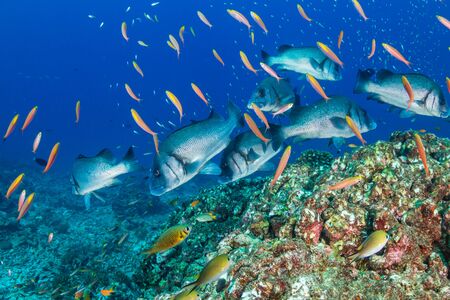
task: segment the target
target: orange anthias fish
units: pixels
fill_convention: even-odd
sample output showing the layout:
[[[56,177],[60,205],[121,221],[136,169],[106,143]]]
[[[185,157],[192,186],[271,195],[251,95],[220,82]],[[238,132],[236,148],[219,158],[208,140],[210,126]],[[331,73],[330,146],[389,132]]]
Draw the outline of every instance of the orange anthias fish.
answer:
[[[414,101],[414,92],[411,85],[406,76],[403,76],[401,77],[403,85],[409,97],[408,105],[407,110],[409,110],[411,106]]]
[[[108,297],[112,295],[113,292],[114,294],[114,290],[112,289],[102,289],[100,293],[101,293],[102,296]]]
[[[262,62],[260,62],[260,64],[261,68],[265,71],[271,76],[277,80],[279,82],[282,78],[278,76],[278,75],[271,67],[266,64]]]
[[[25,201],[19,213],[17,220],[18,221],[26,214],[30,207],[34,199],[35,195],[35,193],[33,193],[29,195]]]
[[[300,14],[303,18],[309,22],[313,21],[312,20],[312,19],[308,17],[308,16],[301,5],[299,4],[297,4],[297,9]]]
[[[410,68],[411,68],[410,64],[411,64],[398,50],[388,44],[384,43],[382,43],[382,45],[387,52],[397,59],[405,64]]]
[[[364,146],[367,143],[363,138],[360,131],[350,116],[347,115],[346,118],[347,123],[350,128],[357,137],[361,142]]]
[[[251,64],[246,54],[242,51],[240,51],[240,57],[245,67],[250,71],[257,75],[257,72]]]
[[[54,235],[53,231],[52,233],[51,231],[48,236],[48,243],[51,243],[53,239]]]
[[[255,104],[253,103],[251,104],[252,108],[260,120],[265,124],[266,128],[266,130],[270,128],[270,126],[267,119],[264,114],[262,110]]]
[[[333,191],[342,189],[353,186],[361,181],[362,181],[363,177],[359,175],[360,176],[356,176],[345,179],[333,185],[328,187],[329,192],[330,191]]]
[[[12,194],[18,187],[21,183],[25,174],[23,173],[16,177],[15,179],[11,184],[9,187],[5,196],[6,199],[10,199],[9,198]]]
[[[251,117],[251,116],[246,113],[245,112],[244,117],[246,122],[253,133],[260,139],[265,143],[268,143],[270,140],[263,135],[254,121]]]
[[[290,110],[294,105],[294,103],[289,103],[283,106],[277,111],[271,115],[274,117],[278,115],[283,114],[285,112]]]
[[[364,20],[365,21],[369,20],[368,19],[368,18],[365,14],[364,10],[363,9],[359,2],[356,0],[352,0],[353,3],[356,9],[360,15]]]
[[[42,132],[39,132],[36,136],[33,143],[33,148],[32,152],[35,153],[36,153],[40,143],[42,136]]]
[[[28,114],[24,123],[23,124],[21,130],[23,134],[24,131],[30,124],[33,120],[37,112],[38,106],[34,106]]]
[[[196,84],[192,83],[191,82],[191,87],[197,96],[208,106],[209,106],[209,103],[205,96],[201,90]]]
[[[344,63],[340,60],[338,56],[326,45],[320,42],[317,42],[317,45],[320,50],[329,58],[333,61],[340,65],[343,68]]]
[[[183,115],[183,108],[181,103],[177,97],[170,91],[166,90],[166,95],[168,98],[177,109],[179,113],[180,119],[180,123]]]
[[[19,114],[16,114],[11,121],[3,138],[3,141],[5,141],[11,134],[14,130],[17,124],[18,118],[19,118]]]
[[[184,25],[180,27],[179,32],[179,37],[183,45],[184,45],[184,37],[185,27]]]
[[[450,21],[447,19],[441,16],[438,15],[436,16],[440,23],[441,23],[450,30]]]
[[[26,196],[26,190],[23,190],[20,195],[19,197],[18,204],[18,211],[19,213],[21,209],[25,200]]]
[[[287,146],[281,158],[275,173],[274,177],[270,183],[270,187],[273,187],[283,172],[287,165],[291,152],[291,146]]]
[[[132,61],[133,66],[137,73],[138,73],[142,76],[140,77],[144,77],[144,74],[142,70],[139,65],[138,65],[136,61]]]
[[[131,88],[126,82],[125,84],[125,89],[128,95],[133,99],[138,102],[142,101],[141,100],[140,98],[136,96],[136,95]]]
[[[426,152],[420,136],[419,134],[415,133],[414,136],[415,141],[417,146],[418,152],[423,164],[425,172],[427,176],[430,176],[430,174],[427,162]]]
[[[212,50],[214,57],[223,65],[221,66],[225,66],[225,64],[221,57],[215,49]]]
[[[173,35],[169,35],[169,40],[174,48],[175,52],[176,51],[178,59],[180,56],[180,50],[181,52],[179,44],[175,37]]]
[[[212,28],[212,26],[213,26],[201,11],[197,11],[197,14],[200,20],[206,25],[210,28]]]
[[[158,136],[159,135],[155,134],[153,135],[153,139],[155,147],[156,152],[159,156],[159,143]]]
[[[191,202],[190,206],[192,207],[196,207],[200,202],[200,200],[193,200],[195,201]]]
[[[253,19],[260,27],[265,33],[266,34],[268,34],[268,30],[265,24],[259,15],[252,11],[250,13]]]
[[[43,169],[43,173],[47,173],[50,169],[54,163],[59,150],[60,144],[59,142],[55,144],[52,149],[48,159],[47,164],[44,170]]]
[[[156,241],[151,248],[141,253],[145,255],[150,255],[165,251],[170,249],[180,244],[189,236],[191,229],[190,225],[183,224],[181,225],[176,225],[171,227],[161,234],[161,235]]]
[[[122,36],[128,43],[129,39],[129,38],[127,34],[127,26],[126,22],[122,22],[121,29]]]
[[[76,118],[75,123],[78,124],[80,119],[80,105],[81,105],[80,101],[77,101],[76,104],[75,110],[75,114]]]
[[[376,40],[374,39],[372,39],[371,47],[371,51],[368,57],[368,59],[370,59],[374,56],[376,49]]]
[[[227,9],[227,13],[240,23],[244,24],[248,29],[250,32],[251,26],[247,18],[241,13],[235,10],[231,9]]]
[[[134,120],[139,127],[146,132],[152,135],[153,135],[157,134],[149,128],[149,127],[143,120],[137,112],[136,110],[132,109],[131,108],[131,113]]]
[[[308,74],[306,74],[307,80],[316,92],[323,98],[327,101],[329,100],[329,98],[318,82],[312,75]]]
[[[338,38],[338,49],[342,48],[341,47],[341,46],[343,39],[344,35],[344,31],[342,30],[341,30],[339,35]]]

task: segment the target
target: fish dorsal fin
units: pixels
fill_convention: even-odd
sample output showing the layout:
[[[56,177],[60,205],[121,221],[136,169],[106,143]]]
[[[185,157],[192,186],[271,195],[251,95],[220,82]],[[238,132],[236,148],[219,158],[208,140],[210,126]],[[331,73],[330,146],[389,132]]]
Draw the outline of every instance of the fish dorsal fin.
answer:
[[[104,159],[109,161],[113,161],[115,159],[113,153],[108,149],[106,148],[102,150],[96,155],[96,157],[100,157]]]
[[[285,52],[295,47],[291,46],[292,45],[282,45],[278,47],[278,52],[281,53]]]
[[[347,127],[348,127],[348,125],[345,119],[338,117],[331,117],[330,120],[334,127],[338,129],[343,129]]]
[[[382,69],[377,72],[376,77],[377,81],[382,81],[386,79],[388,77],[393,75],[394,73],[392,71],[384,69]]]

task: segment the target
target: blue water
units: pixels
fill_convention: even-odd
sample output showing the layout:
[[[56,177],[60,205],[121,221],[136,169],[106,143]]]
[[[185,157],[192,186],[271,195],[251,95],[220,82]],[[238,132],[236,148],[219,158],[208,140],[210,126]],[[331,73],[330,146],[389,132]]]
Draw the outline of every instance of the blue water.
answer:
[[[309,23],[301,18],[296,9],[296,1],[239,1],[232,4],[215,1],[163,1],[155,7],[150,6],[151,1],[41,1],[38,5],[34,0],[1,1],[0,10],[2,29],[0,96],[2,107],[0,114],[0,128],[5,130],[14,114],[19,113],[21,117],[16,131],[0,148],[1,158],[13,161],[31,160],[33,156],[30,150],[35,134],[43,130],[43,137],[38,156],[46,158],[54,143],[61,141],[60,153],[54,168],[61,171],[69,171],[73,160],[79,153],[92,154],[105,147],[115,149],[120,156],[129,145],[136,145],[139,158],[144,166],[150,167],[152,155],[142,156],[143,153],[154,152],[151,139],[134,124],[129,112],[130,107],[137,109],[152,128],[159,132],[162,140],[170,132],[157,126],[156,120],[166,125],[169,120],[179,126],[178,117],[173,106],[165,101],[164,90],[172,90],[183,103],[185,114],[181,125],[187,125],[191,119],[202,119],[210,112],[191,90],[190,83],[195,82],[209,96],[214,109],[222,113],[227,99],[232,99],[243,108],[255,86],[265,75],[255,75],[243,68],[239,55],[240,50],[246,52],[253,64],[257,65],[261,48],[273,54],[278,46],[286,43],[298,46],[314,45],[319,40],[336,49],[339,30],[346,32],[340,52],[336,51],[345,63],[344,80],[337,82],[322,82],[328,94],[345,95],[354,99],[378,121],[378,129],[364,135],[370,143],[388,137],[393,130],[414,129],[425,129],[441,136],[449,136],[450,130],[447,122],[437,118],[417,116],[414,123],[409,119],[400,119],[396,113],[387,112],[388,106],[366,100],[364,95],[352,95],[356,71],[360,68],[386,68],[400,72],[409,72],[408,68],[388,55],[380,45],[383,41],[394,45],[412,62],[413,70],[428,75],[441,85],[447,98],[445,83],[445,71],[449,69],[449,32],[434,16],[450,11],[448,5],[439,1],[416,1],[406,4],[398,2],[366,1],[362,4],[369,20],[365,23],[349,1],[302,1],[305,10],[314,21]],[[230,17],[226,12],[229,7],[246,13],[252,9],[261,16],[270,31],[267,37],[254,22],[256,46],[251,44],[247,28]],[[185,43],[179,60],[166,43],[169,34],[176,36],[181,25],[186,25]],[[39,106],[38,115],[22,137],[18,129],[28,112],[35,104]],[[307,83],[301,98],[303,103],[311,103],[320,99]],[[126,81],[144,100],[139,104],[128,97],[123,87]],[[308,148],[327,149],[327,141],[310,141],[296,151]],[[203,11],[213,24],[211,31],[196,16],[197,9]],[[120,32],[121,21],[127,21],[130,42],[124,42]],[[77,127],[74,122],[75,102],[81,100],[81,121]],[[372,37],[377,40],[377,49],[374,59],[367,60]],[[135,56],[146,76],[142,79],[132,67],[131,62]],[[223,68],[211,54],[212,47],[218,50],[226,64]],[[290,75],[294,86],[300,89],[305,83]],[[157,15],[159,23],[152,22],[144,17],[144,12],[152,16]],[[147,49],[137,45],[137,40],[142,40],[150,45]],[[192,25],[197,37],[192,36],[189,29]],[[95,15],[95,19],[88,18],[88,14]],[[348,140],[357,144],[356,138]]]

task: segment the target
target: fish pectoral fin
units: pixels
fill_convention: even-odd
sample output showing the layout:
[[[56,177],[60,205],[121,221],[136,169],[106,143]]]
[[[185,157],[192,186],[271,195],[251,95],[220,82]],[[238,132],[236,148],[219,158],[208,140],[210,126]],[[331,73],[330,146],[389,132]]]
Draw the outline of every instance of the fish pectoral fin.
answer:
[[[345,119],[344,118],[336,117],[331,117],[330,120],[333,126],[338,129],[342,130],[343,129],[348,128],[348,125]]]
[[[89,194],[87,194],[83,196],[85,206],[86,210],[89,210],[91,206],[91,201],[90,203],[91,195]]]
[[[400,113],[400,118],[410,118],[415,116],[416,114],[416,113],[409,110],[410,111],[402,110]]]
[[[320,69],[321,65],[320,67],[321,64],[314,59],[311,58],[310,61],[311,66],[315,69],[315,70]]]
[[[104,203],[106,203],[106,200],[99,195],[98,193],[92,192],[93,195],[98,199]]]
[[[258,171],[269,172],[275,170],[275,165],[273,163],[269,162],[266,163],[259,168]]]
[[[222,172],[220,168],[217,164],[210,162],[209,162],[201,169],[200,174],[207,175],[220,175]]]

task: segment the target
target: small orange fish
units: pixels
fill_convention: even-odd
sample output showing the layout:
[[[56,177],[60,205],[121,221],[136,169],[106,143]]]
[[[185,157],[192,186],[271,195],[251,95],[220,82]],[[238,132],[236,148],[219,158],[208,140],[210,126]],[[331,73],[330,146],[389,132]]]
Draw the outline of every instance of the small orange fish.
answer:
[[[127,83],[125,83],[125,87],[126,91],[131,98],[138,102],[139,102],[142,100],[138,97],[137,97],[131,88]]]
[[[74,295],[74,299],[76,300],[81,299],[83,295],[83,291],[81,289],[80,291],[76,291]]]
[[[350,116],[347,115],[346,118],[347,123],[350,128],[357,137],[361,142],[364,146],[367,143],[363,138],[360,131]]]
[[[179,37],[183,45],[184,45],[184,37],[185,27],[184,25],[180,27],[179,32]]]
[[[267,138],[261,133],[261,132],[254,121],[251,117],[251,116],[246,113],[245,112],[244,117],[246,122],[253,133],[260,139],[265,143],[267,143],[271,140]]]
[[[102,289],[100,293],[101,293],[102,296],[108,297],[112,295],[113,292],[114,294],[114,290],[112,289]]]
[[[17,124],[18,118],[19,118],[19,114],[16,114],[11,121],[3,138],[3,141],[5,141],[11,134],[14,130]]]
[[[215,49],[212,50],[214,57],[223,65],[221,66],[225,66],[225,64],[221,57]]]
[[[414,92],[409,81],[408,80],[406,76],[403,76],[401,77],[403,85],[409,97],[408,105],[407,110],[409,110],[411,106],[414,101]]]
[[[244,24],[248,29],[250,32],[251,26],[247,18],[241,13],[235,10],[231,9],[227,9],[227,13],[240,23]]]
[[[341,30],[339,35],[338,38],[338,49],[342,48],[341,47],[341,46],[343,39],[344,35],[344,31],[342,30]]]
[[[250,36],[252,44],[253,46],[255,43],[255,36],[253,30],[250,34]]]
[[[256,104],[253,103],[251,104],[252,108],[261,121],[265,124],[266,128],[266,130],[270,128],[270,126],[267,119],[264,114],[261,110]]]
[[[368,57],[368,59],[370,59],[374,56],[376,49],[376,40],[374,39],[372,39],[371,47],[371,51]]]
[[[414,136],[418,151],[420,158],[422,161],[426,175],[426,176],[430,176],[430,174],[427,162],[426,152],[420,136],[419,134],[415,133]]]
[[[169,36],[169,40],[173,46],[175,51],[176,51],[178,59],[180,56],[180,47],[178,42],[174,36],[170,34]]]
[[[307,80],[313,88],[320,96],[327,101],[330,99],[326,94],[325,92],[318,82],[312,75],[308,74],[306,74]]]
[[[411,68],[410,64],[411,64],[398,50],[388,44],[384,43],[382,43],[382,45],[387,52],[397,59],[405,64],[410,68]]]
[[[424,129],[420,129],[419,132],[421,133],[425,133],[427,131]]]
[[[9,198],[12,194],[18,187],[21,183],[25,174],[23,173],[14,179],[14,180],[10,185],[5,196],[6,199],[10,199]]]
[[[38,106],[33,107],[27,116],[25,121],[21,129],[22,133],[24,132],[24,131],[30,124],[34,118],[37,112]]]
[[[351,148],[355,148],[359,147],[355,144],[351,143],[347,145],[349,146],[347,147]]]
[[[146,132],[152,135],[155,135],[156,133],[150,129],[146,123],[143,120],[137,112],[136,110],[132,109],[131,108],[131,113],[134,120],[139,127]]]
[[[360,15],[364,20],[365,21],[369,20],[368,19],[362,7],[358,1],[356,0],[352,0],[353,3],[356,9]]]
[[[361,181],[362,181],[363,177],[359,175],[360,176],[356,176],[345,179],[333,185],[328,187],[329,192],[330,191],[333,191],[342,189],[353,186]]]
[[[54,235],[53,231],[52,233],[51,231],[48,236],[48,243],[51,243],[53,239]]]
[[[329,58],[333,61],[340,65],[343,68],[344,63],[340,60],[338,56],[326,45],[320,42],[317,42],[317,45],[320,50]]]
[[[156,152],[159,156],[159,142],[157,134],[154,134],[153,137],[153,139],[155,147]]]
[[[268,34],[268,32],[267,28],[265,24],[259,15],[252,11],[250,13],[253,19],[260,27],[265,33],[266,34]]]
[[[257,72],[251,64],[246,54],[242,51],[240,51],[240,57],[245,67],[250,71],[257,75]]]
[[[75,123],[78,124],[80,119],[80,105],[81,105],[80,101],[77,101],[76,103],[75,112],[76,118]]]
[[[289,103],[287,104],[282,107],[272,115],[274,117],[278,115],[282,114],[287,111],[291,109],[294,105],[294,103]]]
[[[181,103],[177,97],[170,91],[166,90],[166,95],[168,98],[174,105],[177,109],[179,113],[180,119],[180,123],[183,115],[183,108]]]
[[[209,106],[209,103],[205,96],[199,87],[193,83],[191,83],[191,87],[198,97],[208,106]]]
[[[213,26],[201,11],[197,11],[197,14],[200,20],[206,25],[210,28],[212,28],[212,26]]]
[[[121,26],[121,30],[122,36],[128,43],[129,39],[129,38],[127,34],[127,26],[126,22],[122,22]]]
[[[261,68],[265,71],[271,76],[277,80],[279,82],[282,78],[278,76],[278,75],[271,67],[266,64],[262,62],[260,62],[260,64]]]
[[[270,187],[273,187],[278,180],[287,165],[289,158],[291,154],[291,146],[287,146],[281,158],[275,173],[274,177],[270,183]]]
[[[17,220],[18,221],[26,214],[30,207],[34,199],[35,195],[35,193],[33,193],[29,195],[25,201],[19,213]]]
[[[450,21],[447,19],[441,16],[438,15],[436,16],[440,23],[442,23],[446,28],[450,30]]]
[[[18,211],[19,213],[21,209],[25,200],[26,196],[26,190],[23,190],[20,195],[19,197],[18,204]]]
[[[297,7],[298,11],[303,18],[309,22],[313,21],[312,20],[312,19],[308,17],[308,16],[301,5],[299,4],[297,4]]]
[[[166,251],[182,243],[189,235],[191,231],[191,226],[184,224],[179,224],[181,225],[176,225],[169,228],[161,234],[159,238],[155,242],[150,249],[144,251],[142,254],[147,255],[152,255],[161,252]]]
[[[43,173],[47,173],[54,163],[59,150],[60,144],[59,142],[55,144],[52,149],[48,159],[47,164],[44,170],[43,169]]]
[[[200,202],[200,200],[193,200],[195,201],[191,202],[190,206],[192,207],[196,207]]]
[[[35,153],[36,153],[40,143],[42,136],[42,132],[39,132],[36,136],[33,143],[33,148],[32,152]]]
[[[142,76],[140,77],[144,77],[144,74],[142,70],[139,65],[138,65],[136,61],[132,61],[133,66],[136,71],[137,72]]]

